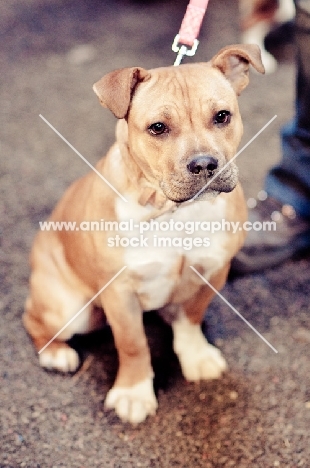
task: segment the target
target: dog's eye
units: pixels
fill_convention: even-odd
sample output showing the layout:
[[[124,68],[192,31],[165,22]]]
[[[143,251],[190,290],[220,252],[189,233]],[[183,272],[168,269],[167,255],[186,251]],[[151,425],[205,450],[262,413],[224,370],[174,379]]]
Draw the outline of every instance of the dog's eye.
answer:
[[[150,125],[148,129],[151,134],[154,135],[160,135],[168,132],[168,128],[167,127],[164,123],[160,122],[153,123],[155,124]]]
[[[229,111],[225,110],[221,110],[215,115],[214,122],[217,124],[227,124],[230,122],[231,118],[231,114]]]

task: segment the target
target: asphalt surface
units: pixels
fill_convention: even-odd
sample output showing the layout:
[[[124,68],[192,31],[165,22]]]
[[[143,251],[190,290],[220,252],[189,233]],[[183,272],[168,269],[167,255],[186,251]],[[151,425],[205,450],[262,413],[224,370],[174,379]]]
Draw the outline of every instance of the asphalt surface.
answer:
[[[103,1],[71,0],[11,0],[0,5],[1,39],[0,61],[1,73],[1,133],[0,200],[1,231],[0,424],[0,467],[131,468],[135,467],[178,468],[237,468],[310,467],[310,368],[309,363],[310,331],[309,305],[310,279],[309,259],[288,262],[267,272],[236,279],[225,286],[223,294],[277,350],[277,355],[218,298],[213,301],[207,320],[208,335],[222,350],[229,364],[229,370],[222,379],[197,385],[185,383],[171,348],[171,331],[152,314],[146,317],[146,327],[152,350],[159,407],[157,414],[136,427],[121,423],[114,413],[103,410],[104,398],[115,377],[117,357],[109,329],[75,342],[85,359],[84,367],[74,376],[46,372],[39,367],[38,359],[20,320],[28,286],[28,255],[39,221],[45,219],[68,185],[90,169],[39,117],[40,113],[53,125],[94,165],[114,139],[114,117],[100,107],[91,85],[109,70],[134,64],[146,68],[172,64],[174,57],[170,45],[184,14],[187,1],[159,1],[141,2],[130,0]],[[247,196],[256,197],[266,171],[280,156],[279,129],[292,115],[294,94],[294,49],[288,44],[276,51],[280,59],[280,66],[275,74],[263,77],[252,73],[250,86],[240,98],[245,130],[243,145],[277,113],[277,118],[239,157],[241,177]],[[211,0],[201,34],[201,42],[195,61],[208,60],[220,47],[239,41],[237,5],[229,0]]]

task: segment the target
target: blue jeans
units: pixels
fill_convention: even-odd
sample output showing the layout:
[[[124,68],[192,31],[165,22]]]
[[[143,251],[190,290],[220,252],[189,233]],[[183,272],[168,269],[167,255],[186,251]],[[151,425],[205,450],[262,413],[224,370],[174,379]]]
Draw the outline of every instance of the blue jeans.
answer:
[[[284,126],[281,133],[282,143],[282,159],[278,165],[271,169],[266,178],[265,185],[265,189],[269,195],[275,198],[284,204],[288,204],[292,205],[300,216],[310,219],[310,0],[295,0],[296,9],[295,30],[295,39],[297,51],[296,108],[296,114],[293,121]]]

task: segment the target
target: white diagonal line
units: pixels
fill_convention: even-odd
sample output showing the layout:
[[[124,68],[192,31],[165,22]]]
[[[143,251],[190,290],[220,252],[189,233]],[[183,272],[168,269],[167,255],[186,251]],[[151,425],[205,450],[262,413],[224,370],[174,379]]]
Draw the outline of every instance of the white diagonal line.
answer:
[[[39,113],[40,118],[61,138],[85,163],[110,187],[123,201],[128,202],[107,179],[89,162],[82,154],[77,151],[69,141],[65,139],[61,133],[54,127],[40,114]]]
[[[38,351],[38,355],[39,354],[50,344],[57,338],[68,325],[74,321],[76,317],[82,313],[101,293],[103,291],[124,271],[127,267],[128,266],[124,266],[121,270],[110,279],[93,297],[70,319],[54,336],[47,344]]]
[[[248,142],[238,151],[234,157],[223,166],[221,170],[219,170],[217,174],[208,181],[195,195],[192,199],[188,200],[189,202],[193,201],[211,184],[221,173],[223,171],[251,144],[277,117],[277,115],[273,115],[275,116],[269,120]]]
[[[192,266],[189,267],[209,286],[226,304],[244,321],[261,339],[276,353],[278,353],[278,352],[251,324],[239,313],[237,309],[236,309],[212,286],[196,269]]]

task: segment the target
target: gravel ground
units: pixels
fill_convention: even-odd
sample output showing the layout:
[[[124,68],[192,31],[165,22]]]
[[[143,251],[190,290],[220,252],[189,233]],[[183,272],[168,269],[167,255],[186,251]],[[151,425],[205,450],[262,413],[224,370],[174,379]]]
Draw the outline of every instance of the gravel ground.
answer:
[[[121,423],[112,412],[104,412],[103,399],[115,376],[117,359],[109,329],[75,341],[85,359],[83,368],[74,377],[46,372],[39,367],[37,357],[21,323],[21,318],[29,274],[27,257],[39,220],[45,219],[69,183],[88,171],[88,167],[38,116],[43,114],[93,165],[113,141],[115,118],[100,107],[91,86],[108,70],[137,64],[146,68],[172,64],[174,58],[170,45],[182,19],[187,2],[182,0],[140,2],[131,0],[74,0],[11,0],[0,5],[2,45],[0,52],[1,79],[1,164],[0,168],[1,264],[0,390],[1,394],[0,468],[28,467],[111,468],[155,467],[159,468],[310,467],[309,429],[310,425],[309,316],[310,271],[308,258],[290,262],[267,272],[230,281],[223,290],[224,295],[265,337],[278,351],[277,355],[218,298],[213,301],[207,321],[207,334],[222,350],[229,362],[229,370],[221,380],[194,385],[185,382],[171,348],[171,332],[154,314],[146,315],[146,328],[153,354],[159,409],[156,415],[137,427]],[[255,197],[266,171],[279,157],[279,128],[292,116],[294,89],[294,52],[290,44],[277,51],[281,64],[275,74],[263,77],[252,73],[251,83],[240,99],[245,129],[244,144],[271,118],[277,113],[277,120],[238,157],[241,176],[247,196]],[[238,41],[237,5],[229,0],[211,1],[203,27],[197,61],[209,59],[220,47]]]

